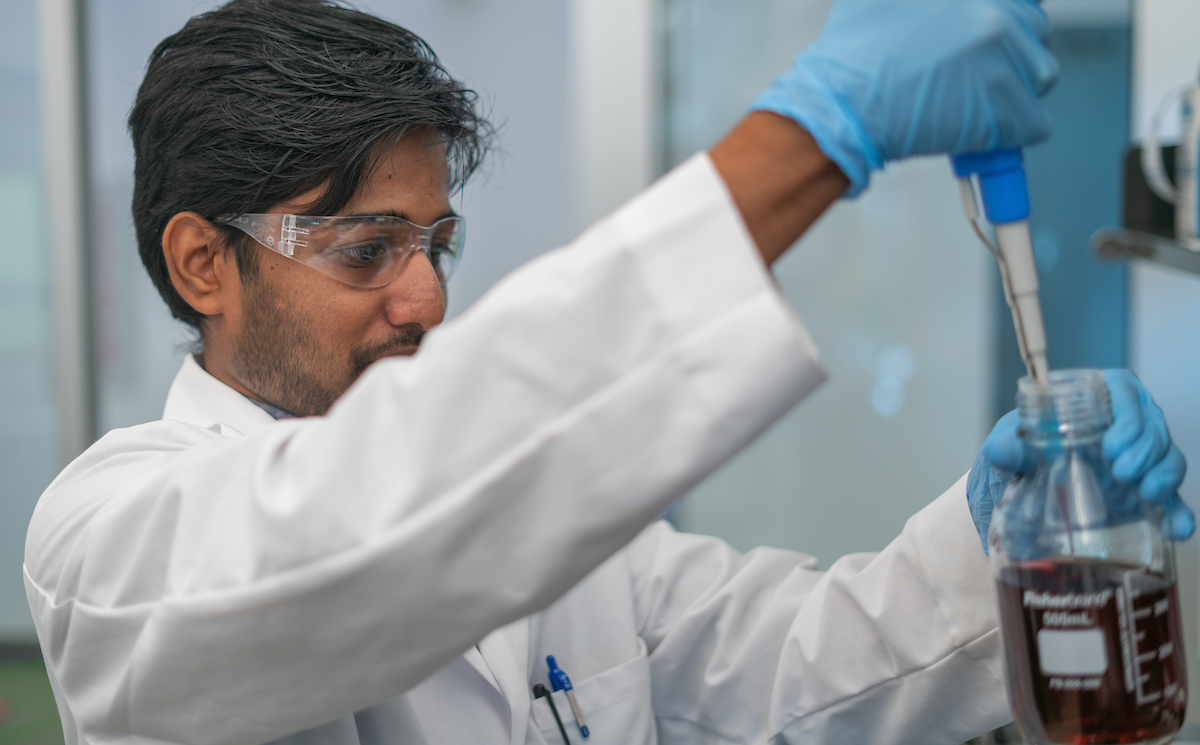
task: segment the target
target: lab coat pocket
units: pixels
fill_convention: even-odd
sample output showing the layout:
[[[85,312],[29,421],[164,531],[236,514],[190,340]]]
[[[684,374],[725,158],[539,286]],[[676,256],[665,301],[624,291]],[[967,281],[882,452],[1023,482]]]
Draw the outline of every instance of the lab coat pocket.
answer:
[[[566,695],[562,690],[553,694],[554,702],[572,745],[653,745],[656,741],[656,731],[651,699],[650,670],[645,642],[639,639],[639,655],[591,678],[573,682],[576,699],[588,725],[590,736],[584,740]],[[563,739],[546,698],[533,700],[532,715],[533,723],[548,745],[562,745]]]

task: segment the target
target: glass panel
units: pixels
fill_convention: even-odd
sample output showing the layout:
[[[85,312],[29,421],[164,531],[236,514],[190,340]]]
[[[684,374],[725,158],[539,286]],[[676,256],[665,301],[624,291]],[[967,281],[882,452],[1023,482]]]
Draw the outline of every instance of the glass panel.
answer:
[[[762,544],[799,549],[818,556],[825,565],[847,552],[879,549],[900,532],[907,517],[940,494],[967,471],[991,423],[991,260],[963,220],[956,186],[944,157],[906,162],[874,177],[871,188],[862,198],[837,204],[777,267],[775,274],[820,348],[831,381],[738,458],[700,486],[680,504],[677,521],[683,529],[718,535],[745,549]],[[671,164],[713,143],[741,116],[749,102],[818,32],[829,4],[826,0],[734,4],[719,0],[669,0],[666,5],[667,53],[664,149]]]
[[[40,125],[36,0],[10,0],[0,12],[0,114],[0,223],[6,227],[0,233],[0,474],[4,474],[0,487],[0,641],[32,641],[33,629],[25,597],[21,571],[26,529],[37,498],[56,473],[58,462],[50,339],[48,255],[44,217]]]
[[[125,123],[151,52],[164,38],[177,31],[194,14],[209,9],[190,0],[98,0],[87,5],[88,83],[90,87],[89,130],[92,157],[93,255],[100,432],[160,418],[168,389],[180,365],[191,337],[185,327],[172,319],[141,264],[131,216],[133,153]]]

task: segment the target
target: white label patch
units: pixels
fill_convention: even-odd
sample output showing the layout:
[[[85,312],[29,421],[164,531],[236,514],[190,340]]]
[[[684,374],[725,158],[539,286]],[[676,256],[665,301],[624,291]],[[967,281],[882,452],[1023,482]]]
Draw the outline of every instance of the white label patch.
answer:
[[[1049,629],[1042,628],[1037,635],[1040,665],[1043,675],[1097,675],[1107,671],[1108,663],[1104,632],[1098,628],[1071,630]]]

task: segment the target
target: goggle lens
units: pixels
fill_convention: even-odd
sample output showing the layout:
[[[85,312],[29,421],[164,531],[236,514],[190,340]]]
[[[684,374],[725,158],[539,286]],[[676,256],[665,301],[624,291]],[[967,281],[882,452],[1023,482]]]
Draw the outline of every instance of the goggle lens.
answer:
[[[321,217],[268,214],[240,215],[219,221],[245,232],[266,248],[293,259],[344,283],[361,288],[379,288],[393,281],[417,252],[425,253],[443,285],[447,282],[458,264],[465,240],[465,224],[463,218],[456,216],[444,218],[427,227],[418,225],[402,218],[389,216]]]

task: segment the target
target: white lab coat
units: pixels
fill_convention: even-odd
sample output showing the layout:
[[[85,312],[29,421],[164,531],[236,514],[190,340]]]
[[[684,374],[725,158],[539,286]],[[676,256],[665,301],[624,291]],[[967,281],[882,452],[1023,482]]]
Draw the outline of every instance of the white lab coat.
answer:
[[[954,743],[1007,721],[993,590],[960,483],[909,521],[902,535],[880,554],[847,556],[823,573],[803,554],[770,549],[740,555],[718,540],[678,533],[653,518],[824,380],[807,334],[771,281],[709,159],[698,156],[572,244],[512,274],[464,315],[428,335],[418,356],[381,362],[368,370],[326,417],[278,421],[188,361],[173,384],[163,420],[109,433],[61,473],[37,505],[28,536],[24,572],[28,595],[69,743],[320,743],[329,745],[560,743],[545,700],[531,701],[530,686],[546,680],[545,655],[553,654],[572,677],[596,745],[655,743]],[[574,743],[582,742],[561,692],[556,699]]]

